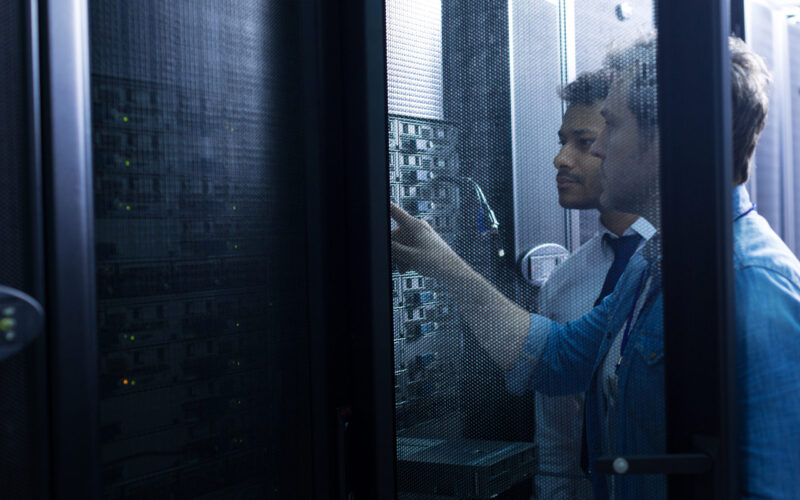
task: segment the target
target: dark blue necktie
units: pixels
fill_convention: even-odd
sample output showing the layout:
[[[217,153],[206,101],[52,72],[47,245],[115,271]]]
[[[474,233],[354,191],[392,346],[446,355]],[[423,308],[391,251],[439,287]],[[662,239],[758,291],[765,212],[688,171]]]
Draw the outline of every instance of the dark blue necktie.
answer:
[[[638,247],[642,239],[640,235],[636,234],[614,238],[606,234],[604,239],[614,252],[614,260],[606,276],[601,292],[594,305],[596,306],[601,303],[603,299],[613,291],[629,260]]]

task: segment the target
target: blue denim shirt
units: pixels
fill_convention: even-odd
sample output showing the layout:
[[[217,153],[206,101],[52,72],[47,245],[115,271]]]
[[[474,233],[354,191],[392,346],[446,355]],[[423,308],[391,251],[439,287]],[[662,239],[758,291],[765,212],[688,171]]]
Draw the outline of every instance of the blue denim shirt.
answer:
[[[800,469],[800,264],[766,222],[752,209],[745,187],[734,188],[734,245],[737,358],[739,392],[741,491],[742,497],[800,498],[800,481],[795,477]],[[596,378],[603,359],[633,308],[639,283],[645,272],[654,277],[651,297],[633,325],[618,376],[618,390],[615,453],[631,455],[665,453],[665,433],[663,330],[663,308],[658,258],[645,259],[641,254],[635,254],[629,263],[614,292],[588,314],[577,321],[561,325],[534,314],[522,353],[506,376],[508,388],[517,394],[528,388],[552,395],[588,391],[586,410],[587,440],[590,468],[596,500],[609,498],[608,480],[604,475],[591,473],[592,464],[603,453],[613,450],[600,450],[600,421]],[[666,498],[666,478],[658,475],[618,476],[615,480],[616,498]]]
[[[736,337],[739,431],[739,456],[742,478],[740,493],[743,498],[800,499],[800,385],[800,265],[789,249],[771,229],[764,218],[752,211],[734,222],[734,270],[736,309]],[[752,207],[745,188],[739,186],[734,193],[734,213],[741,215]]]

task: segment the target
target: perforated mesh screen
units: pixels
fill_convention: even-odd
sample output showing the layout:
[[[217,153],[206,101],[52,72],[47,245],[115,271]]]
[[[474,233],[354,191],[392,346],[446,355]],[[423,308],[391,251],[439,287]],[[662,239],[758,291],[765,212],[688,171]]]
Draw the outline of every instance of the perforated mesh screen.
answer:
[[[663,349],[658,262],[658,157],[652,145],[657,133],[654,39],[606,60],[612,41],[620,50],[652,30],[652,2],[513,1],[387,1],[389,181],[393,203],[393,286],[398,485],[400,498],[593,498],[592,485],[582,467],[584,415],[588,415],[590,455],[636,449],[664,450]],[[618,317],[629,312],[636,317],[625,359],[621,384],[643,384],[652,388],[652,398],[637,409],[621,405],[613,366],[623,349],[613,341],[626,337]],[[394,84],[394,61],[436,61],[436,48],[441,49],[441,120],[431,119],[430,71],[408,74],[403,87]],[[595,486],[628,498],[658,498],[666,495],[663,479],[654,477],[608,484],[601,478]],[[633,278],[620,279],[627,291],[622,306],[601,305],[579,333],[564,325],[590,313],[601,295],[610,295],[629,258],[638,263]],[[562,342],[556,353],[517,351],[508,366],[504,346],[530,334],[529,344]],[[530,370],[521,383],[514,382],[513,368],[536,356],[548,361],[550,372]],[[627,119],[621,134],[611,136],[601,111],[605,106]],[[409,31],[395,21],[401,11],[406,21],[426,16],[426,29]],[[441,19],[441,40],[431,40],[427,22]],[[580,343],[583,334],[607,340],[592,348]],[[609,134],[599,151],[589,151],[604,129]],[[652,225],[631,215],[610,216],[625,209],[648,217]],[[606,191],[600,164],[616,184]],[[589,72],[581,81],[568,87],[580,74]],[[616,100],[606,99],[616,84]],[[397,101],[405,104],[402,113],[395,111]],[[646,417],[645,431],[635,430]],[[643,290],[634,292],[643,275]],[[586,400],[595,409],[585,413]],[[525,325],[540,324],[529,332]]]
[[[0,65],[3,69],[0,79],[0,114],[3,118],[0,122],[0,227],[2,231],[0,238],[0,284],[30,292],[30,244],[28,237],[30,226],[30,185],[28,181],[32,166],[28,151],[27,89],[25,76],[24,21],[22,2],[10,1],[0,4]],[[0,413],[0,480],[5,498],[20,499],[34,498],[40,479],[38,438],[43,438],[37,431],[37,409],[33,404],[35,399],[32,357],[28,351],[0,363],[0,399],[3,403],[3,409]]]
[[[0,110],[7,119],[0,121],[0,160],[3,164],[0,188],[0,226],[4,228],[0,250],[0,275],[5,285],[15,287],[24,287],[25,252],[23,227],[27,196],[24,172],[24,168],[28,160],[25,106],[25,72],[22,29],[24,21],[19,2],[4,2],[0,12],[3,16],[3,28],[0,40],[0,62],[6,69],[3,74],[2,87],[5,97],[0,102]]]
[[[296,117],[299,104],[296,57],[300,44],[296,6],[290,2],[141,1],[125,2],[94,0],[90,3],[93,143],[100,383],[101,459],[105,494],[110,498],[307,498],[310,494],[310,455],[308,383],[305,282],[304,173],[296,145],[302,136]]]

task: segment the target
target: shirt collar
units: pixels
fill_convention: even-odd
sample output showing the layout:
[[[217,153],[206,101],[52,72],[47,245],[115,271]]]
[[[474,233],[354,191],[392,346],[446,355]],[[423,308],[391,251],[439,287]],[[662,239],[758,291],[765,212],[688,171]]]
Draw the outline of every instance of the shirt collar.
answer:
[[[733,189],[733,218],[735,219],[743,214],[747,211],[750,210],[753,205],[751,201],[747,190],[744,184],[740,184]]]
[[[625,236],[636,234],[640,235],[642,238],[642,245],[656,234],[656,230],[648,221],[641,217],[640,217],[622,234]],[[619,237],[603,225],[601,219],[600,224],[601,229],[600,233],[602,237],[601,240],[603,246],[608,245],[606,237],[615,239]]]
[[[647,236],[640,231],[636,231],[648,240],[640,251],[647,261],[652,264],[657,263],[661,261],[661,238],[660,234],[656,234],[655,228],[640,217],[631,227],[632,228],[640,221],[644,221],[652,232]],[[750,199],[749,194],[743,183],[734,188],[733,193],[733,217],[734,219],[744,214],[754,206]]]
[[[656,234],[656,230],[647,220],[640,216],[631,226],[628,231],[632,230],[639,234],[645,241],[649,240]]]

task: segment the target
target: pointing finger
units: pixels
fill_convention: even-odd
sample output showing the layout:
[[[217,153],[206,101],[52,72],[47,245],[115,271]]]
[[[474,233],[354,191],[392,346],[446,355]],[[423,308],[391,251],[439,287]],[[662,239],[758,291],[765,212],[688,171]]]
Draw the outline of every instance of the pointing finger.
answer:
[[[398,205],[392,202],[390,205],[390,212],[391,216],[399,225],[404,226],[412,224],[418,220],[404,210]]]

